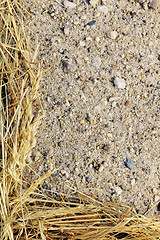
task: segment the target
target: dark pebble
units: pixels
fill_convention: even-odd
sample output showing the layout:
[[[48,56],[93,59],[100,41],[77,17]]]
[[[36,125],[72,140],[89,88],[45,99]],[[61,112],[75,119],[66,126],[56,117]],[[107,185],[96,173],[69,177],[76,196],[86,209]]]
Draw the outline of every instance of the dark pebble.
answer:
[[[135,165],[134,161],[128,157],[126,157],[126,161],[124,162],[125,166],[132,170],[133,168],[134,170],[134,165]]]
[[[94,25],[96,22],[97,21],[93,20],[89,22],[85,25],[88,26],[86,25],[90,26]]]
[[[110,146],[108,145],[104,145],[103,148],[103,150],[108,151],[110,150]]]

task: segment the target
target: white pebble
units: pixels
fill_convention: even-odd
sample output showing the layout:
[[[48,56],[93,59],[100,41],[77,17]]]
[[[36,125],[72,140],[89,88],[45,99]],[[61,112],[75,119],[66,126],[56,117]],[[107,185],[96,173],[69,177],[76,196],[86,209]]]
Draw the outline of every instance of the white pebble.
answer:
[[[100,105],[96,105],[93,110],[94,110],[94,113],[101,113],[102,109],[102,106]]]
[[[101,104],[104,106],[106,106],[108,102],[106,98],[104,98],[101,100]]]
[[[125,80],[122,78],[116,77],[114,81],[115,86],[121,89],[124,89],[126,85]]]
[[[34,157],[40,157],[41,155],[41,153],[39,151],[35,150],[34,150],[32,154],[33,154]]]
[[[98,0],[90,0],[90,4],[93,8],[94,7],[98,4]]]
[[[77,5],[74,3],[66,0],[65,2],[64,0],[64,6],[69,9],[72,9],[76,7]]]
[[[51,101],[49,95],[47,98],[48,103],[52,102]]]
[[[26,160],[27,163],[31,163],[33,161],[31,157],[29,156]]]
[[[160,197],[157,195],[155,195],[154,198],[155,202],[159,201],[160,199]]]
[[[105,13],[105,15],[108,11],[108,7],[104,5],[100,5],[97,7],[97,11],[101,13]]]
[[[86,45],[84,41],[80,41],[79,44],[82,48],[83,47]]]
[[[107,136],[108,138],[112,138],[114,136],[110,133],[108,133]]]
[[[133,187],[135,183],[135,179],[132,179],[131,182],[132,187]]]
[[[113,108],[116,107],[117,103],[118,102],[112,102],[112,106]]]
[[[95,39],[96,42],[99,42],[100,40],[101,39],[97,36]]]
[[[92,57],[91,61],[94,66],[96,67],[100,67],[101,63],[101,58],[98,56],[94,56],[96,57]]]
[[[117,195],[120,195],[122,193],[122,189],[119,187],[117,185],[114,189]]]
[[[108,30],[107,35],[110,39],[114,39],[113,40],[117,38],[118,34],[116,31],[109,31]]]
[[[88,42],[91,41],[92,43],[92,38],[89,36],[90,37],[86,37],[86,41]]]
[[[69,28],[65,27],[64,29],[64,33],[65,35],[69,35]]]
[[[118,100],[120,98],[118,97],[110,97],[109,100],[109,102],[113,102]]]

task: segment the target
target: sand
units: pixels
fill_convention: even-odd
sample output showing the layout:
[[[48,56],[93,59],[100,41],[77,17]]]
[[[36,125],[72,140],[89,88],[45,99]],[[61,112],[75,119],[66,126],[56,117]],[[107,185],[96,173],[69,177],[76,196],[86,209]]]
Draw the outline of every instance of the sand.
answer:
[[[95,1],[91,2],[85,1],[73,1],[74,4],[61,1],[34,0],[28,0],[25,6],[28,12],[32,14],[28,22],[29,29],[27,28],[28,33],[32,38],[31,47],[35,48],[37,38],[40,45],[37,59],[42,62],[43,71],[52,65],[52,67],[42,75],[41,86],[39,91],[45,113],[37,134],[37,146],[29,160],[28,181],[32,181],[45,173],[54,169],[59,169],[52,176],[44,181],[42,187],[46,192],[51,193],[56,197],[63,193],[80,191],[87,194],[96,196],[106,201],[116,201],[131,205],[140,213],[145,213],[150,206],[160,199],[160,177],[159,168],[160,152],[159,148],[160,142],[160,120],[159,116],[160,96],[160,23],[160,6],[155,9],[149,7],[149,1]],[[132,160],[134,164],[131,169],[126,166],[126,157]],[[155,206],[151,214],[156,216],[159,212]],[[116,83],[116,79],[123,82],[121,86]]]

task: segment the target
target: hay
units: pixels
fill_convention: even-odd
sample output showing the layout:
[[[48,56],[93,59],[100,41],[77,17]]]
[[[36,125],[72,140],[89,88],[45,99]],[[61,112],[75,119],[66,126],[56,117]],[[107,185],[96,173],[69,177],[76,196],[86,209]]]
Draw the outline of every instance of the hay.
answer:
[[[128,206],[124,206],[117,203],[108,203],[86,195],[82,193],[77,193],[77,196],[62,196],[59,201],[50,196],[44,195],[38,187],[45,178],[50,176],[53,171],[38,179],[27,188],[23,173],[27,166],[27,159],[30,155],[36,143],[35,138],[37,128],[42,115],[36,115],[39,109],[43,110],[38,95],[38,91],[41,72],[40,64],[35,63],[37,50],[31,51],[28,40],[25,33],[25,28],[23,24],[24,18],[24,9],[19,0],[2,0],[0,4],[0,98],[0,147],[1,151],[0,170],[0,216],[1,220],[0,227],[0,239],[4,240],[11,239],[23,240],[26,239],[84,239],[88,240],[93,239],[140,239],[138,240],[160,239],[160,219],[151,219],[143,215],[138,215],[135,210]]]

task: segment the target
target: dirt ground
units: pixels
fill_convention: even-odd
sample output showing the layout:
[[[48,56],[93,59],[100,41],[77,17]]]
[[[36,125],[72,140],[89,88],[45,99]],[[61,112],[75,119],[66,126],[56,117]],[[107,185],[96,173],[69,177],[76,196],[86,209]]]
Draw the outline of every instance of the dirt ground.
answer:
[[[159,165],[160,155],[160,115],[160,6],[147,1],[122,0],[116,1],[83,1],[73,0],[73,2],[64,1],[32,0],[27,0],[25,8],[32,14],[28,22],[29,29],[28,33],[32,38],[31,45],[33,49],[37,38],[40,45],[38,59],[42,61],[43,69],[52,66],[50,70],[42,75],[40,95],[45,112],[45,116],[40,125],[37,136],[37,146],[28,162],[30,167],[28,174],[29,180],[33,180],[39,176],[54,169],[58,169],[52,177],[45,180],[42,187],[46,191],[52,192],[56,196],[62,192],[69,192],[80,191],[87,194],[94,195],[106,201],[116,201],[133,206],[138,213],[143,213],[160,199],[160,169]],[[159,212],[156,206],[152,212],[156,217]]]

